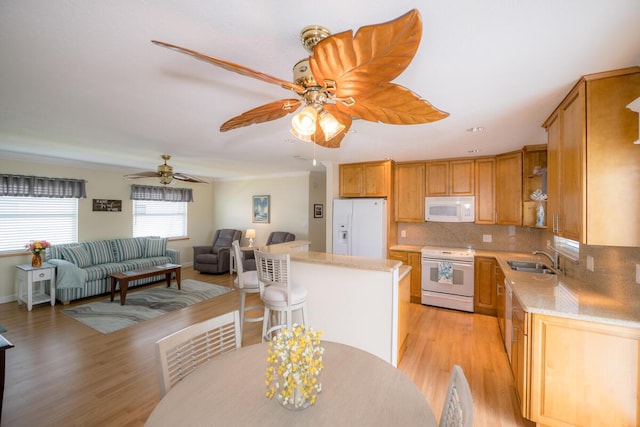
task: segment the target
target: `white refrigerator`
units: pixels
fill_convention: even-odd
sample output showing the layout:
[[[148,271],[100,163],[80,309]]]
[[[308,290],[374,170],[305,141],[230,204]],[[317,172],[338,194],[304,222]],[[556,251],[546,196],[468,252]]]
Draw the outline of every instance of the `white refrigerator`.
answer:
[[[333,253],[337,254],[386,259],[387,245],[387,200],[382,198],[359,198],[357,199],[334,199],[333,204]]]

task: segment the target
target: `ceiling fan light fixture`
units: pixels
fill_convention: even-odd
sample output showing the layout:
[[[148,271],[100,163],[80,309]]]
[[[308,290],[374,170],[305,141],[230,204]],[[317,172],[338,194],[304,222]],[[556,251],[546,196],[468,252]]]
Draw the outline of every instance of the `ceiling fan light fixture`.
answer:
[[[324,133],[326,141],[329,141],[345,129],[345,125],[344,125],[337,120],[334,115],[325,110],[322,110],[319,115],[319,124]]]
[[[168,185],[172,183],[174,179],[173,176],[162,176],[160,179],[161,184],[166,185]]]
[[[292,119],[292,133],[301,139],[310,141],[315,132],[316,126],[316,121],[318,113],[315,107],[311,105],[308,105],[303,108],[301,112],[295,115]],[[310,138],[308,139],[300,138],[301,135]]]

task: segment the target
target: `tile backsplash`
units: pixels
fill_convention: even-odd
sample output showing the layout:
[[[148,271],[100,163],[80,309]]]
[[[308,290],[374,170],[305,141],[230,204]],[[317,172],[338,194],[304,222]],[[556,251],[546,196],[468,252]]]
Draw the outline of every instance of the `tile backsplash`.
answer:
[[[525,227],[494,225],[478,225],[471,223],[426,223],[398,223],[398,244],[422,246],[426,245],[530,253],[536,250],[551,251],[545,247],[547,239],[553,241],[553,235],[545,230]],[[560,258],[561,267],[567,276],[581,280],[605,294],[614,297],[620,301],[640,295],[640,284],[635,283],[636,264],[640,264],[640,248],[593,246],[580,245],[580,260],[576,263]],[[594,257],[594,272],[587,270],[586,256]],[[490,238],[491,242],[484,241]],[[402,231],[406,234],[403,238]]]

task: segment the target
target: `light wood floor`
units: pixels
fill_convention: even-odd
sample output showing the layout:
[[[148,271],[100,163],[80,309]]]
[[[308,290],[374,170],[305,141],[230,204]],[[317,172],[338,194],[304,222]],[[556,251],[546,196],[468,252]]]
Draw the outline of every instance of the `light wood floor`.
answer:
[[[162,337],[198,321],[239,308],[238,294],[234,291],[205,302],[197,304],[110,334],[103,335],[60,313],[64,306],[37,305],[29,313],[24,305],[13,303],[0,304],[0,322],[9,330],[3,335],[16,346],[6,352],[7,366],[2,426],[141,426],[160,399],[154,355],[154,342]],[[398,367],[422,390],[438,420],[452,364],[461,364],[470,384],[475,406],[475,426],[528,426],[533,425],[519,416],[513,382],[495,318],[411,304],[412,321],[407,352]],[[184,267],[182,277],[231,286],[233,276],[200,274]],[[243,335],[243,346],[259,342],[261,324],[246,323]]]

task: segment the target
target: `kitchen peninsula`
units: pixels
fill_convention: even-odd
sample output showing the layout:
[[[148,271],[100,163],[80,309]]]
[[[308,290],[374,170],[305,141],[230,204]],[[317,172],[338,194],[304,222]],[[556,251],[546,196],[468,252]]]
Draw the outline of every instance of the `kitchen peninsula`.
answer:
[[[322,339],[350,345],[372,353],[397,367],[403,348],[408,330],[409,285],[411,268],[395,260],[380,259],[307,251],[308,242],[295,241],[260,248],[267,252],[276,253],[289,252],[291,256],[291,274],[293,282],[307,289],[307,302],[309,325],[322,333]]]

